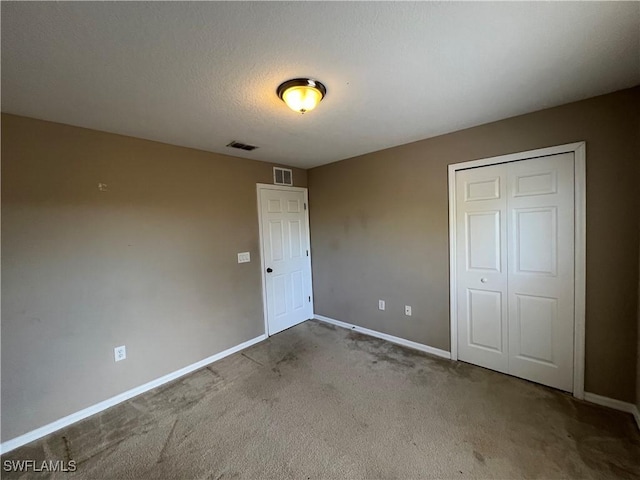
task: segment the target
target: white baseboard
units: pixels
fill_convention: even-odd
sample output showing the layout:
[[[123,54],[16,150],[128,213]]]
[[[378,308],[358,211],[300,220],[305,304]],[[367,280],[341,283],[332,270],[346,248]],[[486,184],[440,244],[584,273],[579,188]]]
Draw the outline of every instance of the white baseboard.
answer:
[[[639,429],[640,429],[640,413],[636,405],[607,397],[587,392],[584,392],[584,400],[595,404],[608,407],[617,410],[632,414],[634,417]]]
[[[192,372],[230,355],[247,348],[266,339],[268,337],[264,334],[190,365],[127,391],[94,405],[74,413],[41,427],[0,444],[0,454],[6,453],[79,421],[162,385]]]
[[[451,355],[450,352],[446,351],[408,340],[362,327],[337,320],[327,317],[321,315],[315,314],[315,319],[344,328],[356,331],[363,334],[386,340],[393,343],[424,352],[447,359],[451,359]]]

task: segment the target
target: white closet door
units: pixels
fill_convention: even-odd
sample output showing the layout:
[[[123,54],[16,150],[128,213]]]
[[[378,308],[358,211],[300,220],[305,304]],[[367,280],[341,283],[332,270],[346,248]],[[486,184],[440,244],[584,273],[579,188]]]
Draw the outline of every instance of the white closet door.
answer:
[[[461,360],[502,372],[508,373],[507,284],[507,274],[506,261],[507,257],[506,216],[507,210],[506,187],[507,165],[498,165],[461,171],[456,173],[457,235],[457,281],[458,327],[458,355]]]
[[[456,242],[458,333],[458,356],[461,360],[571,392],[573,386],[574,290],[574,168],[573,153],[568,153],[461,171],[456,172],[456,201],[457,235]]]
[[[571,392],[573,385],[574,291],[574,171],[573,152],[508,164],[508,223],[509,243],[508,251],[509,357],[509,374]]]

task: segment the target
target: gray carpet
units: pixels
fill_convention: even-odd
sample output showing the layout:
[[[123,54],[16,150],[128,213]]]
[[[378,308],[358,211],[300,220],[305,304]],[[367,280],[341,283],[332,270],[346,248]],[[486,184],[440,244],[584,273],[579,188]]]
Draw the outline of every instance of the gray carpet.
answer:
[[[311,320],[180,379],[3,456],[2,460],[21,459],[74,459],[78,465],[76,473],[3,474],[3,478],[168,479],[286,478],[305,479],[516,478],[640,478],[640,437],[632,416],[574,400],[565,394],[518,379],[459,362],[443,360],[344,329]]]

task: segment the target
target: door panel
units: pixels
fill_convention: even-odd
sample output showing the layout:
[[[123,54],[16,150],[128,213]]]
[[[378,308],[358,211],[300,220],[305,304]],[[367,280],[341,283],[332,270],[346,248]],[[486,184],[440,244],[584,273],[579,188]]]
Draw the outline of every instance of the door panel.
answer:
[[[296,220],[289,221],[290,254],[290,258],[298,258],[302,257],[302,245],[303,241],[302,236],[301,222]]]
[[[500,198],[500,177],[493,177],[475,181],[471,180],[465,181],[465,202],[474,201],[498,199]]]
[[[269,254],[272,261],[275,262],[284,260],[284,238],[282,225],[282,221],[278,220],[270,220],[268,225],[269,231]]]
[[[273,300],[273,315],[276,319],[283,316],[286,316],[287,312],[287,280],[285,275],[274,275],[272,279],[272,295],[270,296]]]
[[[514,197],[538,195],[552,194],[557,192],[557,178],[555,170],[550,170],[528,174],[514,174],[514,188],[513,195]]]
[[[272,335],[308,319],[313,316],[310,258],[308,254],[309,248],[307,217],[304,207],[305,195],[303,191],[293,189],[269,188],[259,188],[260,199],[263,249],[263,270],[268,334]]]
[[[501,257],[500,226],[501,222],[500,215],[500,211],[490,211],[488,212],[474,212],[466,214],[466,228],[467,236],[466,240],[467,248],[467,270],[490,270],[500,272]]]
[[[509,273],[508,277],[509,307],[509,372],[514,375],[566,391],[573,391],[574,311],[574,162],[572,153],[568,153],[510,163],[508,171],[508,182],[512,187],[509,198]]]
[[[506,257],[506,231],[504,227],[506,208],[506,168],[503,164],[489,167],[458,172],[456,176],[457,208],[458,227],[457,231],[458,329],[458,350],[460,359],[472,363],[503,372],[507,371],[508,366],[506,310],[507,306],[507,275],[503,264]]]
[[[460,171],[456,172],[456,255],[458,330],[458,355],[461,360],[571,392],[573,385],[574,269],[574,169],[573,153],[568,153]]]
[[[502,293],[483,290],[468,289],[467,292],[468,317],[467,315],[469,334],[469,345],[475,347],[485,348],[499,353],[503,353],[502,336]]]
[[[297,213],[301,212],[300,200],[296,199],[297,200],[289,200],[287,201],[288,211],[290,213]]]
[[[270,213],[280,213],[281,211],[281,200],[279,199],[269,199],[268,202],[268,210],[266,210]]]
[[[553,276],[556,274],[557,258],[557,207],[546,207],[531,209],[513,209],[514,220],[515,240],[514,244],[515,272],[521,274],[540,274]]]
[[[516,314],[513,325],[517,333],[515,337],[517,342],[513,349],[514,354],[522,358],[554,365],[553,344],[553,326],[557,319],[557,300],[553,298],[519,294],[515,295],[517,303]]]
[[[292,297],[292,304],[293,310],[298,310],[303,309],[306,304],[304,283],[303,274],[302,270],[298,270],[291,273]]]

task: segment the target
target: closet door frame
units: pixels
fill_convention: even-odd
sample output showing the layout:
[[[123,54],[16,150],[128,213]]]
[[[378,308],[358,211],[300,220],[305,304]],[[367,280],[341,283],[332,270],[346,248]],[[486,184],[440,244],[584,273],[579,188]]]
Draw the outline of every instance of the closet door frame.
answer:
[[[565,153],[574,153],[574,214],[575,218],[574,247],[574,280],[575,284],[574,303],[574,327],[573,396],[584,400],[585,328],[586,255],[586,141],[569,144],[452,164],[448,165],[449,221],[450,302],[450,348],[452,360],[458,360],[457,286],[456,269],[456,227],[457,223],[456,212],[456,171],[529,159]]]

